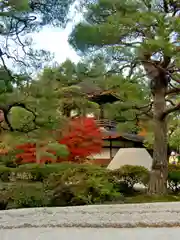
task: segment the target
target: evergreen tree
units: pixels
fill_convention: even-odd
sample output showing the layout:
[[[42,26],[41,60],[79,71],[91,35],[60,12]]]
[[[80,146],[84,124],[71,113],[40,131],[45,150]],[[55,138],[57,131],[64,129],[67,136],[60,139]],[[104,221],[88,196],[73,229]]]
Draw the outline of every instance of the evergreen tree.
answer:
[[[31,0],[11,0],[7,1],[3,0],[0,3],[0,34],[1,38],[0,51],[0,60],[2,65],[8,70],[6,66],[7,63],[13,66],[13,69],[20,71],[31,73],[36,69],[36,70],[41,68],[53,58],[50,53],[42,49],[42,50],[33,49],[33,42],[30,34],[36,32],[40,31],[44,26],[52,26],[56,27],[59,26],[63,27],[66,25],[68,18],[68,13],[71,4],[74,0],[37,0],[39,1]]]
[[[29,74],[40,69],[48,62],[52,59],[50,53],[43,50],[37,50],[33,49],[32,40],[29,36],[29,34],[39,31],[45,26],[59,26],[64,27],[68,19],[67,17],[70,6],[73,1],[69,0],[2,0],[0,3],[0,35],[1,39],[0,48],[0,71],[1,75],[0,82],[0,141],[4,140],[4,133],[9,143],[11,138],[7,137],[7,132],[13,133],[13,139],[21,138],[24,139],[30,138],[39,141],[39,131],[41,128],[41,135],[47,136],[47,131],[54,129],[55,125],[57,126],[58,119],[56,110],[52,110],[57,106],[54,102],[54,97],[50,102],[47,93],[47,87],[44,92],[41,84],[41,91],[44,95],[41,93],[37,99],[34,97],[35,93],[38,95],[40,83],[37,87],[30,77]],[[13,66],[13,73],[9,68],[8,66]],[[15,74],[16,71],[23,74]],[[13,142],[19,143],[14,140]]]
[[[93,54],[96,52],[103,52],[107,58],[111,60],[110,66],[116,63],[116,68],[112,70],[127,76],[125,80],[130,82],[134,78],[141,83],[148,84],[151,94],[149,104],[145,106],[131,104],[131,108],[145,112],[153,119],[154,144],[153,163],[149,186],[149,194],[165,194],[167,187],[167,178],[168,172],[167,165],[167,145],[168,115],[180,109],[180,101],[174,102],[174,97],[180,93],[180,76],[179,72],[180,60],[180,50],[179,46],[180,36],[180,3],[176,0],[160,0],[156,1],[152,0],[127,0],[123,1],[115,0],[99,0],[97,1],[87,1],[84,4],[84,20],[75,27],[70,37],[70,43],[79,51],[89,54]]]

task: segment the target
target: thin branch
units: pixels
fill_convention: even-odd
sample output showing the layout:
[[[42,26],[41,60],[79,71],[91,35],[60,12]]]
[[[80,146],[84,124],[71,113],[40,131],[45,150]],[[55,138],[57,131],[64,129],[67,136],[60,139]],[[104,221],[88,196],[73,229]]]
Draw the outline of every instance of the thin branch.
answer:
[[[0,48],[0,58],[2,62],[4,68],[11,80],[14,81],[14,78],[11,72],[6,65],[4,59],[2,55],[4,54],[2,52]]]
[[[1,111],[3,111],[4,115],[4,120],[8,127],[8,129],[4,129],[4,130],[8,130],[12,132],[19,132],[28,133],[33,131],[39,129],[40,125],[36,123],[37,114],[32,110],[25,105],[24,103],[16,102],[11,104],[10,104],[6,106],[0,106]],[[8,115],[13,107],[19,107],[24,109],[31,113],[32,113],[33,117],[32,123],[34,123],[34,128],[29,129],[25,130],[24,128],[19,129],[15,128],[14,129],[10,122],[8,118]]]
[[[171,76],[172,80],[180,84],[180,79],[176,79],[175,77]]]
[[[174,112],[180,110],[180,101],[179,103],[172,107],[167,109],[167,110],[163,112],[162,116],[159,118],[162,120],[169,114]]]
[[[178,88],[174,87],[176,88],[169,88],[171,89],[167,90],[166,95],[171,95],[180,93],[180,87]]]
[[[168,4],[166,0],[163,0],[163,5],[165,13],[166,13],[170,12],[168,10]]]
[[[176,106],[176,105],[172,100],[168,99],[166,99],[166,102],[169,102],[172,106]]]
[[[141,107],[137,107],[136,105],[135,109],[139,110],[141,113],[139,114],[143,114],[149,117],[150,118],[154,117],[153,116],[151,112],[153,105],[153,101],[151,101],[148,105]]]
[[[145,115],[149,117],[150,118],[154,117],[153,116],[151,113],[152,108],[153,104],[153,102],[152,100],[149,104],[145,105],[140,107],[140,106],[133,105],[129,107],[127,107],[121,108],[121,111],[127,111],[131,109],[138,110],[140,113],[137,115]]]

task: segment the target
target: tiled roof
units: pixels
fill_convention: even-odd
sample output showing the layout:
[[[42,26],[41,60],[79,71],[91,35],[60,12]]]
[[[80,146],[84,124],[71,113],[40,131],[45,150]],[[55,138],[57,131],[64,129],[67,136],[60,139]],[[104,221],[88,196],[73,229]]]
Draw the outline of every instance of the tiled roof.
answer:
[[[111,131],[104,129],[102,129],[103,133],[103,137],[104,141],[106,139],[112,139],[123,138],[131,141],[138,142],[142,142],[144,141],[144,137],[137,134],[123,133],[119,134],[121,133],[116,133],[118,132],[114,129],[115,130],[109,130]]]

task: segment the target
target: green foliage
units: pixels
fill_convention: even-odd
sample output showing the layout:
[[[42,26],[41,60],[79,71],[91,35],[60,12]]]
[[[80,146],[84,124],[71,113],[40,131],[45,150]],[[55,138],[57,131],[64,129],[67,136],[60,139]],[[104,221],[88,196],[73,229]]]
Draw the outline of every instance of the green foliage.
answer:
[[[34,181],[38,181],[42,182],[48,178],[49,178],[50,174],[55,173],[60,173],[58,174],[64,173],[64,171],[72,167],[74,167],[75,166],[67,163],[62,163],[60,164],[47,164],[43,165],[35,164],[27,164],[19,166],[14,172],[15,172],[17,180],[18,179],[20,179]]]
[[[8,116],[11,124],[14,129],[18,129],[20,131],[22,128],[23,130],[24,131],[31,129],[30,130],[34,128],[35,127],[33,122],[34,116],[32,113],[25,109],[18,107],[13,107],[10,112]]]
[[[177,113],[177,114],[170,118],[169,119],[169,135],[168,133],[169,140],[169,144],[172,149],[179,151],[180,141],[180,127],[179,129],[180,123],[179,116],[180,116],[178,112]]]
[[[25,11],[30,10],[28,0],[10,0],[9,3],[9,5],[13,8],[18,11]]]
[[[169,172],[168,175],[168,180],[169,188],[174,192],[178,192],[180,189],[180,171],[171,171],[173,172]]]
[[[145,168],[142,166],[125,165],[120,168],[121,169],[114,170],[111,172],[112,176],[114,176],[116,181],[122,181],[126,183],[129,188],[133,188],[134,185],[138,183],[140,184],[144,184],[146,186],[148,182],[149,178],[149,171]]]
[[[12,168],[16,168],[17,166],[17,165],[14,161],[16,152],[14,151],[9,150],[8,154],[1,155],[0,158],[0,162],[1,164],[6,166],[7,167]]]
[[[57,142],[52,142],[48,144],[47,147],[51,150],[55,152],[56,152],[56,156],[59,157],[67,157],[69,153],[68,150],[68,148],[64,145],[60,144]]]
[[[0,194],[0,210],[6,210],[10,199],[10,195],[11,196],[13,195],[8,191],[6,190],[8,189],[1,189]]]
[[[8,182],[11,175],[12,170],[11,169],[11,168],[3,166],[4,165],[0,165],[0,180],[4,182]]]
[[[151,100],[151,89],[153,85],[149,85],[153,79],[152,75],[157,72],[152,61],[155,60],[163,68],[165,72],[169,72],[169,67],[174,68],[171,72],[169,80],[171,83],[167,86],[171,89],[174,84],[177,88],[176,97],[179,93],[179,73],[177,77],[180,53],[177,49],[180,33],[179,5],[173,1],[164,1],[164,4],[160,1],[128,0],[130,1],[106,0],[100,0],[96,1],[84,1],[85,9],[83,21],[76,25],[70,36],[69,41],[72,46],[78,51],[93,56],[102,52],[105,57],[109,75],[114,75],[110,85],[116,87],[116,93],[119,88],[120,101],[111,107],[117,110],[110,112],[111,117],[116,119],[120,122],[124,122],[119,127],[119,131],[137,131],[136,125],[139,120],[143,120],[152,119],[153,115]],[[179,133],[174,133],[173,139],[170,145],[176,145],[175,142],[179,142],[178,137]],[[152,130],[146,140],[145,145],[152,146],[153,139],[150,135]],[[169,95],[169,99],[174,100],[174,96]],[[171,60],[174,63],[174,67],[171,66]],[[126,84],[122,84],[122,78]],[[125,101],[123,95],[126,94]],[[175,104],[179,103],[178,99]],[[143,107],[145,104],[147,107]]]
[[[13,197],[12,195],[13,203],[13,204],[15,208],[25,208],[42,207],[47,206],[48,202],[47,198],[44,191],[43,187],[38,187],[34,185],[35,186],[29,186],[27,189],[27,186],[19,185],[13,192]]]
[[[50,205],[60,206],[73,205],[82,205],[87,204],[102,203],[107,201],[111,201],[116,199],[120,199],[120,194],[114,187],[113,183],[109,181],[108,171],[104,169],[98,167],[86,165],[80,165],[75,168],[71,168],[66,170],[63,174],[57,174],[50,176],[47,182],[47,188],[51,194],[50,201]]]
[[[58,26],[65,27],[67,23],[69,10],[74,0],[41,0],[37,3],[36,1],[20,0],[11,0],[7,1],[1,1],[0,18],[0,33],[2,41],[6,41],[6,45],[2,45],[1,52],[2,52],[1,57],[2,64],[7,70],[6,63],[7,58],[10,61],[13,68],[24,73],[31,74],[33,70],[41,69],[47,63],[49,64],[52,60],[52,56],[48,51],[42,50],[38,50],[33,48],[33,42],[29,34],[40,30],[44,25]],[[17,54],[15,49],[20,48],[21,54]],[[13,81],[13,73],[10,80]],[[8,72],[10,76],[11,75],[9,70]],[[38,15],[38,21],[36,20]]]
[[[91,204],[100,204],[112,202],[126,203],[137,202],[172,201],[180,200],[178,196],[171,195],[162,197],[157,196],[153,197],[149,197],[143,192],[138,192],[131,190],[135,183],[140,183],[146,185],[149,175],[148,170],[141,166],[132,166],[126,165],[117,170],[112,171],[96,166],[83,164],[61,163],[59,164],[42,165],[32,164],[22,165],[15,169],[11,169],[3,167],[0,168],[0,174],[1,180],[12,181],[12,176],[14,176],[13,182],[3,183],[0,184],[1,189],[0,200],[0,209],[19,208],[54,206],[73,206]],[[179,193],[180,173],[180,165],[169,165],[169,174],[168,179],[169,189],[175,194]]]
[[[60,181],[60,175],[63,182],[72,183],[70,182],[75,183],[79,182],[79,180],[89,179],[91,177],[100,177],[103,175],[107,177],[108,177],[108,171],[105,169],[97,166],[85,164],[76,164],[68,163],[70,164],[65,163],[63,164],[59,164],[59,169],[63,169],[59,171],[56,171],[57,174],[53,174],[53,175],[49,177],[47,184],[54,184],[52,185],[53,187],[55,183],[56,185],[56,181]],[[51,166],[50,164],[49,166]]]
[[[114,200],[119,199],[121,195],[114,189],[113,184],[109,182],[104,178],[100,178],[92,179],[91,178],[87,180],[81,181],[75,184],[74,183],[70,184],[66,184],[59,182],[59,183],[55,189],[53,189],[51,198],[50,199],[50,205],[57,206],[74,206],[79,205],[94,204],[101,203]]]
[[[180,165],[178,165],[170,164],[168,167],[168,183],[170,190],[177,193],[178,191],[179,193],[180,187]]]

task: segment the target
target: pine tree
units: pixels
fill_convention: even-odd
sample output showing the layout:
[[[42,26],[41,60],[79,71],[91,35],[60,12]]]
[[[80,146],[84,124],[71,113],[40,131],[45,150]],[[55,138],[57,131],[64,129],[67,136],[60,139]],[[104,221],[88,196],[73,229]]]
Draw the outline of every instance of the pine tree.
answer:
[[[39,127],[43,133],[50,129],[52,129],[57,121],[57,112],[52,110],[52,105],[55,107],[53,100],[49,101],[47,93],[47,88],[45,87],[46,91],[43,96],[40,93],[41,99],[40,101],[39,96],[36,100],[34,96],[39,90],[39,87],[32,80],[31,73],[40,69],[48,62],[52,60],[50,53],[42,50],[33,49],[32,42],[28,35],[40,30],[43,27],[47,25],[64,27],[67,22],[69,9],[74,0],[40,0],[36,1],[32,0],[2,0],[0,3],[0,34],[1,38],[0,49],[0,74],[1,72],[0,81],[0,144],[2,147],[3,143],[4,135],[10,132],[14,134],[15,139],[37,138]],[[36,130],[36,134],[30,136],[27,134]],[[8,68],[9,65],[13,67],[13,71]],[[32,94],[32,89],[36,92]],[[44,89],[41,84],[41,90]],[[15,74],[19,72],[22,74]],[[19,132],[20,136],[17,136]],[[11,142],[8,138],[8,142]]]
[[[109,67],[115,63],[117,72],[127,75],[126,80],[130,81],[134,78],[139,81],[149,85],[151,95],[149,104],[145,106],[132,104],[131,108],[141,110],[144,114],[145,110],[148,116],[153,118],[154,145],[153,162],[149,185],[149,194],[165,194],[167,187],[167,143],[168,115],[180,109],[180,102],[172,99],[180,93],[180,76],[179,72],[180,60],[180,50],[179,46],[180,40],[180,3],[176,0],[160,0],[156,1],[150,0],[127,0],[123,1],[115,0],[99,0],[95,2],[87,1],[83,4],[86,10],[84,13],[84,21],[78,24],[74,29],[70,37],[70,43],[77,49],[85,53],[93,54],[96,52],[103,52],[107,58],[111,60]]]

